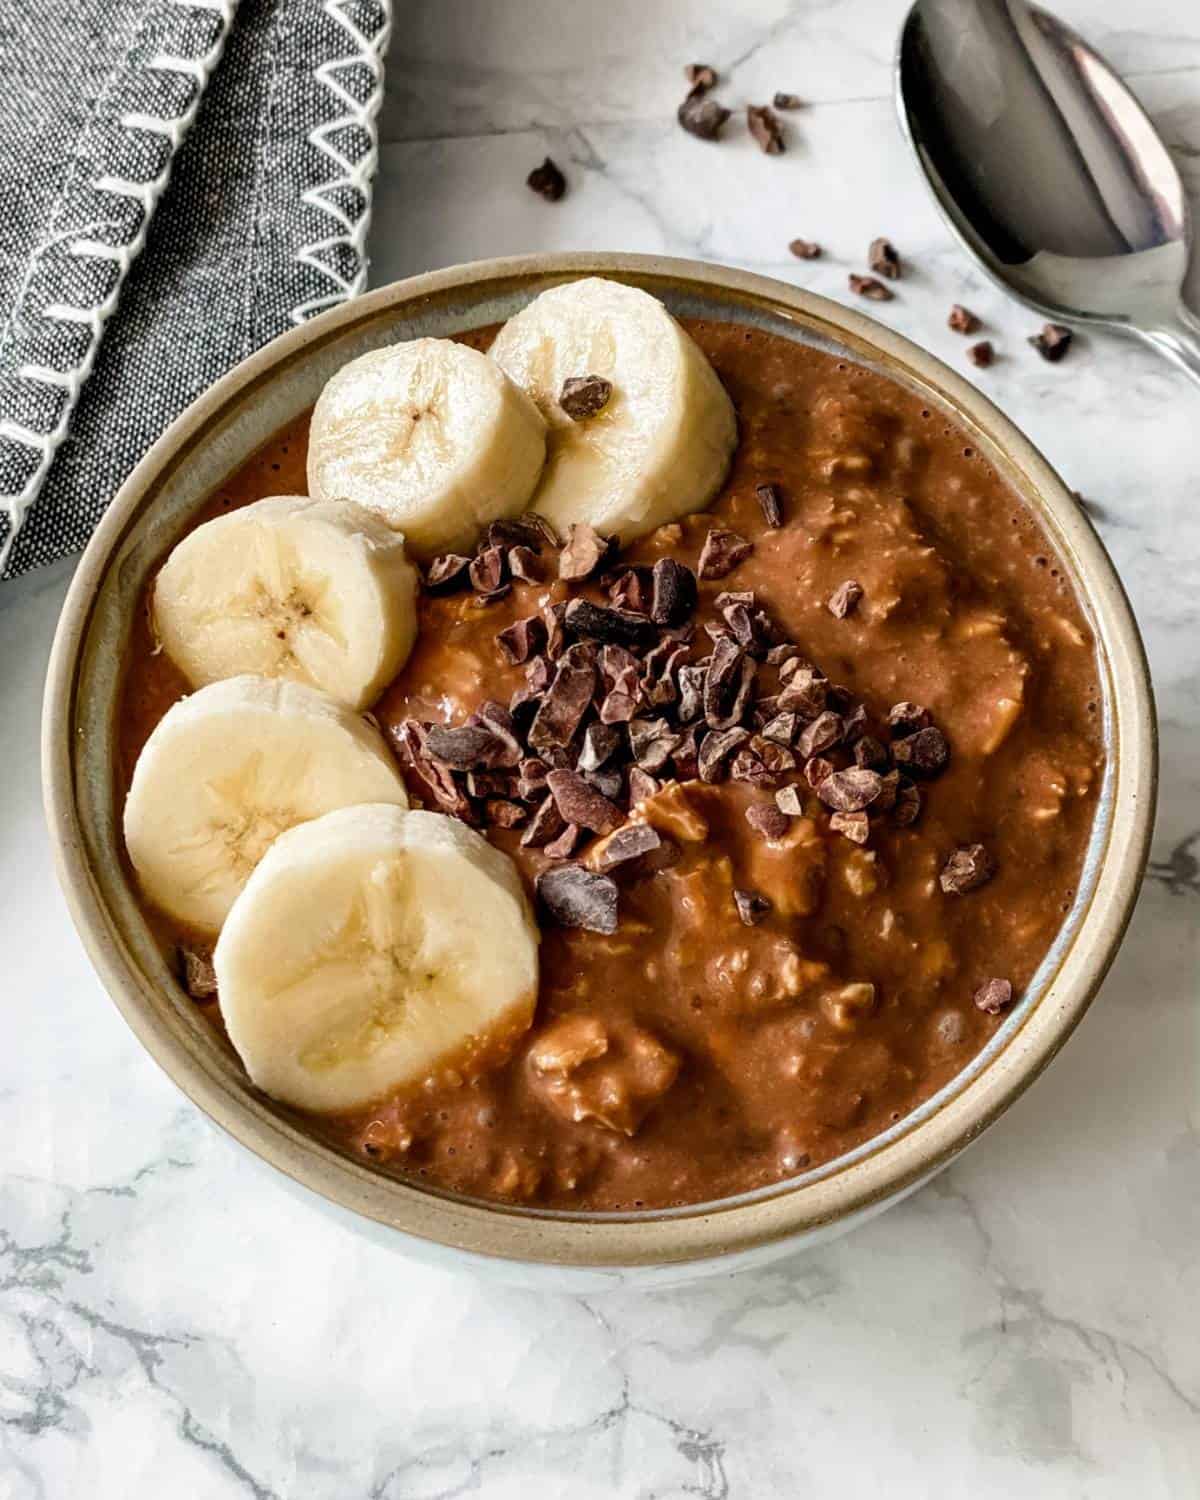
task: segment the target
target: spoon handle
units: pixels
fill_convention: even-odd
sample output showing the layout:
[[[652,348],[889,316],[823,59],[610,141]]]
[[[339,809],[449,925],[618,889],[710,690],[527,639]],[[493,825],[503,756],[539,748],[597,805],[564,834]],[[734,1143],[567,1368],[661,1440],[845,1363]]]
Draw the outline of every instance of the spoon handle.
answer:
[[[1147,342],[1200,383],[1200,319],[1181,301],[1174,318],[1166,323],[1139,330]]]

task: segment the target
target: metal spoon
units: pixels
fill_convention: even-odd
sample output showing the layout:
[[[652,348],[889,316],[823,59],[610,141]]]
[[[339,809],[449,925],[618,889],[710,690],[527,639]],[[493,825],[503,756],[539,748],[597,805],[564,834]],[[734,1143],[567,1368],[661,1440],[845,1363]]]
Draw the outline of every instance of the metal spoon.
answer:
[[[901,122],[943,215],[991,277],[1024,302],[1055,319],[1108,327],[1143,339],[1200,381],[1200,321],[1180,300],[1190,252],[1189,213],[1179,174],[1152,122],[1109,65],[1064,23],[1022,0],[916,0],[902,29],[896,63],[896,96]]]

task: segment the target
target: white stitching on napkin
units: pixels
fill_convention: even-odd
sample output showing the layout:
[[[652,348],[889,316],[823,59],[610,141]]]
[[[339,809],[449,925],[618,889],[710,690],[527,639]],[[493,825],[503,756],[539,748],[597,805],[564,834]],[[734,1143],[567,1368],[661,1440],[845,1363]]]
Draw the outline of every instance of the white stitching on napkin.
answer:
[[[27,515],[42,486],[54,456],[67,433],[82,388],[94,365],[104,326],[116,305],[129,268],[143,248],[151,217],[169,179],[176,152],[196,116],[208,80],[221,55],[239,0],[168,0],[184,9],[210,12],[219,17],[222,28],[212,45],[197,59],[158,53],[146,66],[151,70],[185,74],[197,83],[190,105],[176,118],[165,118],[132,111],[121,116],[119,123],[128,130],[152,131],[170,141],[172,151],[160,174],[145,182],[101,174],[90,185],[94,191],[110,193],[137,202],[142,214],[133,236],[123,244],[112,244],[87,237],[88,224],[55,236],[54,244],[67,238],[70,254],[80,258],[102,258],[114,262],[118,272],[114,285],[100,303],[87,307],[53,303],[44,308],[42,317],[86,326],[89,331],[87,347],[75,365],[64,372],[33,364],[19,366],[18,375],[66,393],[62,409],[53,429],[44,433],[7,419],[0,420],[0,435],[34,450],[40,457],[36,468],[18,494],[0,494],[0,510],[9,517],[9,532],[0,545],[0,575],[4,572],[10,553]],[[31,258],[31,266],[48,246],[42,246]],[[19,303],[13,321],[21,315]]]
[[[391,32],[391,3],[384,0],[385,22],[370,40],[341,7],[350,0],[324,0],[324,12],[346,33],[355,51],[317,67],[316,77],[335,97],[346,112],[310,130],[308,141],[332,162],[336,175],[302,193],[302,201],[336,221],[338,231],[307,244],[298,251],[296,259],[333,283],[333,289],[323,296],[307,300],[292,310],[295,323],[355,296],[365,288],[368,267],[366,237],[370,222],[372,186],[378,158],[376,121],[383,97],[383,61]],[[338,81],[338,71],[364,65],[370,70],[373,82],[368,98],[361,102]],[[356,160],[346,155],[335,143],[337,132],[356,127],[366,131],[371,146]],[[322,256],[340,247],[353,253],[354,273],[346,277]],[[356,215],[348,214],[337,201],[338,191],[349,189],[361,194],[362,210]]]

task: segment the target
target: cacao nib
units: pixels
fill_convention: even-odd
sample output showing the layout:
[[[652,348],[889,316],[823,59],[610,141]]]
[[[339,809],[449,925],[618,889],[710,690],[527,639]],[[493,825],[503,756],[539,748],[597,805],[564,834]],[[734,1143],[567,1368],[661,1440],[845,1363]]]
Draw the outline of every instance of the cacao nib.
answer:
[[[513,664],[523,664],[540,651],[547,639],[546,627],[540,616],[536,615],[517,620],[497,634],[497,642],[508,661]]]
[[[454,728],[433,724],[426,733],[425,750],[428,756],[455,770],[516,766],[520,757],[519,748],[511,737],[499,734],[492,727],[465,725]]]
[[[533,584],[541,582],[537,566],[535,552],[527,545],[518,545],[510,548],[507,555],[509,571],[513,578]]]
[[[844,736],[844,725],[840,715],[826,709],[801,730],[797,738],[796,747],[800,755],[806,759],[821,753],[837,744]],[[787,689],[782,697],[787,698]]]
[[[555,162],[547,155],[541,165],[533,169],[526,178],[526,184],[530,189],[549,202],[556,202],[564,196],[567,186],[565,177]]]
[[[899,279],[902,269],[901,259],[894,245],[886,237],[878,237],[872,241],[869,247],[868,262],[873,271],[889,279]]]
[[[767,525],[774,530],[783,526],[783,494],[779,485],[772,483],[766,483],[756,486],[756,494]]]
[[[648,644],[656,638],[657,632],[649,619],[632,613],[594,604],[588,600],[576,598],[567,604],[563,623],[567,631],[576,636],[597,641],[634,647]]]
[[[561,926],[584,929],[607,935],[615,933],[618,923],[618,888],[610,877],[588,871],[578,864],[570,863],[546,871],[537,877],[536,888],[538,898],[549,915]]]
[[[479,552],[471,562],[468,570],[472,589],[481,594],[492,595],[502,588],[507,579],[507,557],[504,549],[499,546],[487,546]]]
[[[716,783],[725,774],[726,762],[749,738],[749,732],[739,726],[707,734],[700,745],[698,755],[698,770],[700,779],[707,783]]]
[[[738,888],[733,891],[733,898],[740,920],[747,926],[757,926],[771,910],[771,903],[769,899],[757,892]]]
[[[187,993],[192,1000],[203,1001],[211,999],[217,995],[217,986],[215,970],[210,958],[181,944],[177,949],[177,959],[180,977]]]
[[[500,798],[488,798],[485,803],[484,813],[486,821],[490,824],[510,829],[518,827],[528,819],[528,809],[513,801]]]
[[[870,300],[883,301],[892,300],[894,294],[878,279],[851,273],[848,278],[850,290]]]
[[[888,765],[889,757],[887,748],[875,736],[863,735],[855,742],[853,752],[855,764],[860,767],[881,771]]]
[[[662,770],[680,742],[680,736],[672,730],[665,720],[657,718],[635,719],[629,723],[630,746],[634,761],[643,770],[652,773]]]
[[[568,581],[581,581],[591,576],[609,553],[610,545],[607,539],[602,537],[587,523],[574,523],[569,527],[566,544],[558,557],[558,577]]]
[[[948,327],[953,331],[967,335],[972,334],[978,330],[981,325],[978,317],[966,307],[956,303],[951,309],[948,319]]]
[[[624,822],[624,815],[616,804],[597,790],[575,771],[563,769],[550,771],[547,777],[547,785],[562,817],[567,822],[600,834],[612,832]]]
[[[1028,341],[1046,361],[1054,363],[1060,362],[1069,351],[1073,337],[1072,330],[1064,325],[1047,322],[1037,335],[1029,337]]]
[[[691,569],[671,558],[660,558],[653,566],[650,617],[658,625],[672,627],[683,623],[691,614],[697,602],[697,581]]]
[[[865,844],[869,836],[870,826],[868,813],[861,811],[850,812],[834,812],[830,818],[830,827],[859,846]]]
[[[803,801],[799,788],[794,784],[789,784],[776,791],[775,798],[777,808],[788,817],[795,817],[802,816],[804,811]]]
[[[977,843],[958,848],[949,857],[939,877],[940,888],[947,894],[964,894],[977,889],[992,879],[996,872],[996,862],[983,845]]]
[[[431,592],[449,592],[455,589],[465,587],[469,580],[470,558],[456,554],[444,554],[433,559],[429,565],[424,579],[425,587]]]
[[[613,725],[601,723],[592,723],[586,728],[577,767],[581,771],[595,771],[615,756],[623,743],[622,732]]]
[[[787,834],[790,824],[789,817],[773,803],[755,803],[746,809],[745,817],[750,826],[762,837],[769,840],[778,840]]]
[[[537,750],[553,746],[564,747],[570,744],[591,702],[597,679],[596,670],[591,652],[585,647],[576,644],[564,653],[553,682],[545,694],[529,732],[528,739],[531,748]]]
[[[896,790],[896,800],[892,815],[893,822],[898,826],[910,826],[918,819],[921,809],[921,794],[918,787],[910,781],[901,778]]]
[[[796,738],[799,722],[795,713],[790,711],[782,711],[774,714],[763,726],[761,732],[763,738],[785,746],[791,746]]]
[[[829,808],[838,812],[855,812],[865,809],[880,795],[881,779],[877,772],[863,768],[852,768],[833,772],[821,780],[815,789],[820,800]]]
[[[770,106],[756,106],[752,105],[747,107],[747,119],[749,131],[764,153],[770,155],[782,154],[785,149],[782,126],[776,115]]]
[[[678,122],[689,133],[700,139],[710,141],[718,139],[723,128],[730,116],[730,110],[722,106],[714,99],[706,97],[707,89],[697,85],[687,96],[677,111]]]
[[[886,720],[889,726],[907,734],[931,726],[932,718],[928,710],[914,703],[905,701],[894,704],[890,709]]]
[[[702,548],[698,565],[699,576],[704,579],[718,579],[726,576],[753,551],[753,543],[734,532],[719,528],[712,528],[708,533]]]
[[[758,665],[730,639],[716,642],[706,677],[703,691],[705,717],[710,727],[719,730],[728,729],[740,723],[747,708]]]
[[[587,374],[582,376],[570,377],[565,380],[559,398],[559,406],[571,420],[577,422],[584,421],[598,414],[609,402],[613,387],[610,381],[596,374]]]
[[[520,843],[526,847],[543,847],[562,833],[565,827],[565,822],[558,810],[554,797],[548,793],[534,812],[530,822],[521,836]]]
[[[659,780],[635,765],[629,769],[629,802],[632,808],[652,797],[661,789]]]
[[[973,998],[976,1007],[988,1014],[1000,1014],[1011,1005],[1013,998],[1013,987],[1009,980],[1001,978],[990,978],[976,990]]]
[[[646,823],[629,823],[614,832],[599,851],[596,858],[597,868],[602,872],[627,864],[659,849],[663,842],[659,833]]]
[[[864,594],[862,586],[856,580],[846,580],[836,588],[825,604],[828,610],[836,619],[843,619],[856,609]]]
[[[919,730],[911,735],[893,740],[891,748],[894,761],[898,766],[930,776],[938,774],[947,764],[949,757],[949,746],[941,730],[933,726]]]

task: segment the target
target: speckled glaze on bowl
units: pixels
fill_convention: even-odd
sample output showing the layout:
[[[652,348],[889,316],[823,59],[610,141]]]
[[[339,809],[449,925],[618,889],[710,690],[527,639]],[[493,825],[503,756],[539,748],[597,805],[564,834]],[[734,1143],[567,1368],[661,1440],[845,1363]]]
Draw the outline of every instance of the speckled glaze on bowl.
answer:
[[[1156,727],[1147,663],[1127,599],[1103,546],[1064,484],[1025,437],[966,381],[910,342],[858,313],[773,280],[692,262],[612,254],[561,254],[488,261],[437,272],[385,287],[286,334],[231,372],[183,414],[140,463],[108,509],[78,568],[59,624],[48,676],[42,734],[46,805],[58,871],[75,923],[102,980],[134,1032],[181,1089],[212,1119],[307,1198],[387,1244],[441,1263],[470,1266],[535,1285],[588,1291],[626,1282],[671,1282],[757,1263],[843,1232],[905,1195],[949,1162],[1027,1087],[1057,1052],[1087,1009],[1122,939],[1147,857],[1156,783]],[[121,662],[143,585],[153,564],[182,533],[207,496],[280,427],[312,404],[325,380],[347,359],[398,338],[454,333],[505,319],[549,285],[593,273],[643,286],[677,314],[752,324],[884,371],[953,419],[1041,520],[1069,574],[1096,634],[1108,759],[1104,786],[1076,902],[1028,991],[986,1048],[942,1091],[885,1133],[817,1171],[740,1197],[668,1211],[589,1215],[488,1205],[399,1180],[315,1138],[302,1119],[254,1090],[233,1054],[182,993],[141,913],[122,858],[112,768]]]

